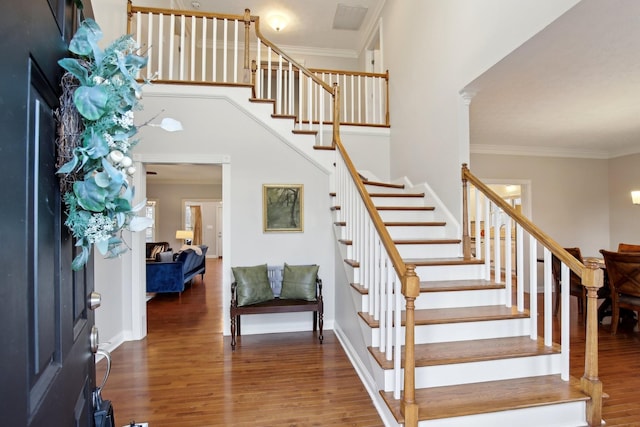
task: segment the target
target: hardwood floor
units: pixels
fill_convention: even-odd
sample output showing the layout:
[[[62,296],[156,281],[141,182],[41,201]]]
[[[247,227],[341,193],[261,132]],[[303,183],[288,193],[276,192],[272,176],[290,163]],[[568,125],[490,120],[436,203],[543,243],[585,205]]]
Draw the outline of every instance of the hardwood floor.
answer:
[[[112,353],[113,363],[111,376],[103,393],[104,398],[113,400],[117,426],[123,426],[133,420],[150,423],[150,427],[169,426],[201,427],[210,426],[383,426],[368,395],[332,331],[325,331],[324,345],[311,332],[242,336],[234,354],[231,350],[229,337],[222,337],[222,317],[228,315],[228,307],[222,307],[220,286],[221,262],[209,259],[204,283],[199,278],[181,295],[158,295],[148,303],[148,337],[142,341],[125,343]],[[608,426],[640,426],[640,332],[633,332],[633,325],[623,323],[615,337],[610,334],[608,325],[600,325],[599,352],[600,377],[609,396],[604,403],[604,417]],[[571,375],[580,379],[584,370],[584,324],[573,309],[571,335]],[[98,379],[102,377],[105,363],[98,363]]]
[[[131,420],[149,423],[151,427],[168,426],[192,427],[221,426],[255,427],[270,426],[383,426],[369,396],[332,331],[325,331],[323,345],[312,332],[242,336],[234,353],[230,350],[230,337],[222,337],[222,317],[228,315],[228,307],[222,307],[220,286],[221,280],[221,261],[209,259],[203,283],[199,277],[182,295],[160,294],[148,302],[148,336],[142,341],[124,343],[112,353],[112,372],[102,396],[113,401],[117,426],[127,425]],[[104,360],[98,364],[98,380],[102,378],[105,367]]]

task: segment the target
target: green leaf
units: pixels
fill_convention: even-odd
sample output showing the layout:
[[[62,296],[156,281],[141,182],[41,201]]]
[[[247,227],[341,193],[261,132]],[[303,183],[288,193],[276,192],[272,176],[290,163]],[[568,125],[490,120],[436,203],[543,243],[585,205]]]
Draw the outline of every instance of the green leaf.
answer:
[[[105,188],[109,186],[111,181],[107,173],[103,171],[96,174],[94,177],[96,184],[100,187]]]
[[[108,144],[102,134],[96,133],[94,129],[92,128],[89,135],[85,137],[83,142],[86,148],[86,152],[88,156],[92,159],[98,159],[105,156],[110,152]]]
[[[109,97],[107,89],[102,86],[95,86],[91,87],[85,86],[80,86],[74,93],[74,103],[80,114],[87,119],[95,121],[102,117],[107,110],[107,105]]]
[[[122,198],[118,198],[114,200],[114,210],[117,212],[122,212],[126,213],[130,211],[131,211],[131,205],[129,201],[125,199]]]
[[[79,206],[86,210],[96,212],[102,212],[105,208],[105,200],[107,192],[104,188],[99,187],[91,177],[89,180],[75,182],[73,187]]]
[[[94,243],[94,244],[98,250],[102,255],[106,255],[109,248],[109,241],[108,239],[106,240],[102,240]]]
[[[88,260],[90,252],[88,247],[83,246],[81,251],[74,259],[72,263],[72,268],[74,271],[78,271],[82,269]]]
[[[81,85],[88,85],[88,70],[80,64],[78,60],[71,58],[65,58],[58,61],[59,65],[78,79]]]
[[[96,22],[92,19],[87,19],[82,22],[71,41],[69,47],[71,52],[81,56],[90,56],[91,53],[95,53],[95,47],[97,47],[97,43],[103,36],[102,31]]]
[[[60,167],[56,173],[59,174],[67,174],[73,172],[73,171],[76,167],[77,166],[79,161],[78,157],[74,154],[71,160],[70,160],[66,163]]]
[[[153,220],[145,216],[134,216],[131,221],[128,228],[133,232],[138,232],[144,230],[153,225]]]

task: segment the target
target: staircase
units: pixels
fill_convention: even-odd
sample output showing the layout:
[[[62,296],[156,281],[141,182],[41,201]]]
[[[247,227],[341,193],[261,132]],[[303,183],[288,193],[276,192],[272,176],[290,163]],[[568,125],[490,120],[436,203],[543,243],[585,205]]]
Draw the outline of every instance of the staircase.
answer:
[[[415,303],[415,400],[418,406],[418,426],[587,426],[586,406],[591,398],[581,391],[579,380],[571,378],[567,382],[561,378],[561,348],[556,344],[546,345],[543,339],[532,335],[532,323],[529,311],[510,307],[511,298],[507,298],[508,287],[485,276],[484,260],[473,258],[466,260],[462,257],[461,239],[452,237],[444,217],[423,192],[408,189],[402,184],[383,183],[360,176],[362,181],[404,263],[415,265],[420,280],[420,294]],[[388,425],[404,424],[401,401],[393,391],[399,378],[394,373],[394,362],[381,347],[380,320],[373,309],[367,279],[370,275],[361,271],[357,242],[346,234],[347,216],[337,201],[333,207],[335,230],[349,280],[354,308],[359,319],[369,359],[361,365],[371,367],[370,375],[383,402],[383,417]],[[404,345],[400,353],[404,369],[405,351]],[[400,320],[405,326],[404,310]]]

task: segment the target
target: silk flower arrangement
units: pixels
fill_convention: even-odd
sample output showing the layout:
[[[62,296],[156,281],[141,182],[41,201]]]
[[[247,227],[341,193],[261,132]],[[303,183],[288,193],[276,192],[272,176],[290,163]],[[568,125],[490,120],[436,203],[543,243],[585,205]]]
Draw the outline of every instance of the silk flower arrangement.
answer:
[[[122,237],[122,230],[141,231],[152,225],[151,219],[136,214],[145,206],[146,200],[133,207],[134,187],[128,182],[136,171],[129,153],[138,141],[133,138],[138,130],[133,121],[134,111],[140,109],[141,87],[136,78],[140,69],[146,66],[147,58],[137,54],[138,47],[130,35],[121,36],[103,51],[97,44],[103,35],[101,29],[95,21],[88,19],[81,23],[69,46],[69,50],[76,57],[60,59],[59,64],[66,72],[62,80],[63,92],[59,111],[58,168],[67,216],[65,223],[81,250],[72,262],[72,270],[80,270],[87,262],[93,245],[107,258],[114,258],[129,249]],[[158,127],[171,131],[182,129],[180,123],[166,117]]]

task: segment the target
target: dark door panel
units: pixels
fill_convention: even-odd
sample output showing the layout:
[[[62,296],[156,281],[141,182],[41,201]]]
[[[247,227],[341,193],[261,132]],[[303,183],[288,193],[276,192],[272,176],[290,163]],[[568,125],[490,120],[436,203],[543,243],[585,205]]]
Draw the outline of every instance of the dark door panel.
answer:
[[[91,263],[84,271],[73,273],[71,267],[75,247],[64,224],[64,216],[58,180],[55,174],[57,126],[54,113],[57,107],[60,89],[58,83],[62,72],[56,61],[67,54],[66,45],[78,22],[72,0],[41,1],[16,2],[0,16],[3,37],[0,43],[0,77],[3,82],[0,94],[0,157],[0,197],[3,215],[0,231],[6,243],[0,246],[0,259],[4,260],[0,275],[0,365],[0,425],[37,427],[44,426],[92,427],[92,392],[95,387],[95,365],[89,338],[94,321],[93,312],[87,308],[87,300],[93,289],[93,273]]]

